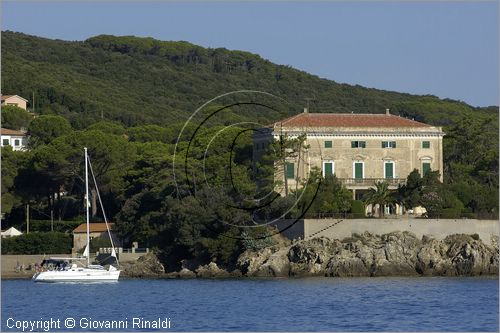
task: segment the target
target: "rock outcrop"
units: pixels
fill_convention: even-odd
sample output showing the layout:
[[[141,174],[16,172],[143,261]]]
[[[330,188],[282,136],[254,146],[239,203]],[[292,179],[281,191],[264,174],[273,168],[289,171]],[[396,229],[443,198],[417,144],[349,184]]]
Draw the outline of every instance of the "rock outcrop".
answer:
[[[332,276],[343,277],[366,276],[400,276],[425,275],[470,276],[493,274],[498,274],[499,261],[498,246],[487,246],[482,241],[467,235],[453,235],[439,241],[425,236],[420,240],[413,234],[409,232],[394,232],[380,236],[366,233],[342,240],[331,240],[325,237],[299,241],[294,244],[281,247],[277,246],[266,248],[256,252],[246,251],[238,258],[237,267],[247,276],[255,277],[300,276]]]
[[[195,272],[196,272],[196,276],[200,278],[226,278],[230,277],[230,273],[225,270],[218,267],[216,263],[212,262],[208,264],[203,266],[198,267]]]
[[[141,278],[148,277],[162,277],[166,270],[156,255],[152,253],[145,254],[147,255],[139,257],[137,261],[132,263],[122,263],[123,273],[124,276]]]

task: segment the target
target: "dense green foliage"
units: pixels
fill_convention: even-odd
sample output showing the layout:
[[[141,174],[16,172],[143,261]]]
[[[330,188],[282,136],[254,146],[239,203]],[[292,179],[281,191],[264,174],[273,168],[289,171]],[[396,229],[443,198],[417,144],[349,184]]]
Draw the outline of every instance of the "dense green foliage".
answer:
[[[50,220],[39,220],[31,219],[29,228],[31,232],[51,232],[52,227],[54,232],[68,233],[72,233],[72,231],[85,221],[81,220],[75,221],[62,221],[54,220],[53,222]],[[25,223],[21,225],[19,230],[26,230],[26,225]]]
[[[32,115],[31,115],[25,110],[16,106],[10,105],[2,106],[1,111],[1,121],[2,127],[10,129],[17,130],[28,127],[28,125],[32,119]]]
[[[352,194],[340,183],[334,175],[323,178],[320,170],[314,168],[303,188],[297,191],[296,195],[298,199],[297,209],[295,214],[296,218],[306,211],[305,217],[320,218],[334,215],[345,216],[347,212],[351,211]]]
[[[1,246],[1,250],[2,254],[62,254],[71,253],[72,243],[72,236],[71,234],[56,232],[32,232],[32,233],[20,235],[20,236],[2,239]]]
[[[301,139],[285,141],[268,162],[254,167],[252,158],[253,148],[251,127],[245,121],[267,123],[301,112],[303,98],[313,96],[312,112],[379,112],[389,106],[394,113],[445,127],[444,150],[445,171],[444,184],[438,183],[435,172],[423,177],[412,172],[406,185],[392,199],[408,208],[420,204],[426,207],[430,216],[494,217],[498,215],[498,107],[474,108],[464,103],[430,96],[417,96],[341,84],[319,78],[286,66],[276,65],[250,53],[220,49],[207,49],[184,42],[161,42],[149,38],[98,36],[82,42],[51,40],[9,32],[2,32],[2,84],[4,92],[26,97],[35,95],[34,110],[41,115],[30,123],[29,152],[14,152],[9,148],[2,148],[2,226],[23,225],[26,202],[42,211],[44,220],[53,211],[56,220],[77,220],[83,213],[84,192],[83,179],[83,146],[88,149],[108,218],[116,223],[116,230],[127,246],[137,240],[140,246],[161,250],[169,269],[179,269],[182,260],[213,261],[229,267],[241,251],[261,248],[272,243],[268,235],[273,232],[256,224],[281,217],[294,218],[306,216],[359,216],[365,210],[362,202],[352,200],[352,196],[335,177],[322,178],[319,170],[314,170],[308,179],[298,179],[306,188],[287,188],[289,195],[281,198],[271,189],[277,184],[261,181],[273,176],[275,166],[283,170],[287,158],[300,156],[304,143]],[[282,97],[281,101],[262,95],[245,96],[244,100],[271,104],[272,108],[253,105],[221,107],[240,100],[230,96],[209,105],[184,125],[191,113],[206,101],[222,93],[240,89],[256,89]],[[103,219],[92,189],[91,211],[94,221]],[[374,191],[373,202],[391,202],[387,196]],[[25,125],[12,116],[12,127]],[[288,186],[285,176],[279,186]]]
[[[253,110],[240,115],[244,120],[259,121],[266,124],[301,111],[306,97],[314,98],[311,105],[312,112],[334,112],[379,113],[389,107],[396,114],[439,125],[452,124],[464,116],[497,117],[497,108],[474,108],[464,103],[451,100],[442,100],[434,96],[418,96],[342,84],[320,78],[286,66],[273,64],[257,55],[246,52],[221,49],[208,49],[185,42],[167,42],[130,36],[119,37],[103,35],[94,37],[82,42],[72,42],[46,39],[13,32],[3,31],[2,36],[2,83],[3,93],[14,93],[30,99],[35,92],[35,102],[29,101],[36,112],[43,114],[57,114],[66,116],[76,128],[82,128],[103,118],[130,126],[145,124],[165,125],[183,121],[202,103],[223,93],[244,89],[264,91],[282,98],[285,103],[279,110]]]
[[[394,197],[392,193],[389,189],[389,184],[386,182],[375,182],[375,187],[370,189],[365,195],[363,199],[367,204],[371,204],[373,206],[378,205],[379,209],[379,217],[384,217],[385,213],[385,207],[390,204],[394,203]]]
[[[12,208],[21,203],[19,194],[15,187],[15,180],[18,174],[20,168],[24,161],[26,156],[23,152],[13,151],[12,146],[2,147],[1,154],[1,212],[2,216],[11,212]]]
[[[39,145],[47,144],[51,142],[58,137],[70,132],[71,127],[68,121],[64,118],[60,116],[46,115],[42,115],[37,117],[30,123],[28,131],[30,136],[30,146],[35,147]]]

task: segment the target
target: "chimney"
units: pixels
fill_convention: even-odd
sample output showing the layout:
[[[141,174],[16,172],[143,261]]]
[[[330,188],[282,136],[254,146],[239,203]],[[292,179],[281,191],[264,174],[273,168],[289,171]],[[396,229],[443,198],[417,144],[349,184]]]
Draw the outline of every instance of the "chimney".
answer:
[[[386,115],[390,115],[390,109],[388,108],[386,108]]]
[[[308,107],[304,107],[303,113],[309,113]]]

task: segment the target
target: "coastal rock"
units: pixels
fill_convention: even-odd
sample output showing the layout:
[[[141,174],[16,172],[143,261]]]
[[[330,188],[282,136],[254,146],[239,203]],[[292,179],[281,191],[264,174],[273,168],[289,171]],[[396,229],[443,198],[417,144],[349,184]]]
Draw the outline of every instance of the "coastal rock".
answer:
[[[421,242],[415,235],[409,232],[395,232],[380,236],[381,249],[374,249],[374,264],[371,271],[371,276],[381,276],[396,275],[401,276],[412,275],[416,275],[415,264],[417,259],[416,252]]]
[[[255,252],[247,251],[240,256],[237,265],[246,276],[262,276],[266,277],[287,276],[331,276],[344,277],[367,276],[401,276],[424,275],[469,276],[488,274],[498,274],[499,259],[498,246],[487,246],[482,241],[467,235],[452,235],[440,241],[427,236],[418,239],[412,232],[392,232],[381,236],[367,233],[354,235],[341,241],[333,240],[323,237],[304,240],[299,241],[290,246],[266,248]]]
[[[267,259],[256,271],[253,276],[266,277],[285,277],[289,275],[290,265],[287,254],[288,254],[288,246],[275,252],[270,255]]]
[[[447,256],[448,246],[443,241],[439,241],[433,238],[423,237],[422,241],[422,245],[417,251],[417,259],[415,265],[416,272],[423,275],[428,275],[451,276],[456,274],[451,261]]]
[[[218,267],[216,263],[212,262],[209,263],[209,264],[198,267],[196,271],[196,276],[200,278],[227,278],[231,276],[230,273],[225,270]]]
[[[245,275],[251,277],[285,277],[289,275],[289,262],[287,254],[288,254],[289,246],[285,245],[285,247],[274,246],[257,251],[246,251],[238,258],[237,265],[238,269]]]
[[[164,275],[165,271],[164,267],[159,260],[157,256],[153,253],[149,253],[145,255],[140,257],[139,257],[137,261],[132,263],[128,263],[124,264],[123,271],[124,275],[131,277],[136,277],[140,278],[145,277],[159,277]]]
[[[310,276],[325,275],[325,269],[331,258],[333,253],[335,253],[340,243],[337,241],[332,241],[325,237],[321,237],[300,241],[292,246],[288,252],[288,258],[290,262],[290,276]]]
[[[192,271],[186,268],[184,268],[180,270],[177,275],[178,275],[179,278],[195,278],[196,276],[196,274]]]
[[[478,275],[498,273],[498,250],[487,246],[479,240],[475,240],[471,236],[465,235],[453,235],[445,238],[443,243],[449,246],[446,254],[449,257],[457,275]]]
[[[370,269],[366,265],[366,264],[361,258],[354,256],[348,256],[344,254],[346,253],[340,254],[333,257],[328,264],[325,271],[325,275],[329,276],[340,277],[355,277],[370,276]]]
[[[242,253],[239,257],[236,264],[237,268],[244,274],[248,276],[262,276],[258,274],[260,268],[269,258],[272,254],[279,249],[276,247],[270,247],[257,251],[250,251],[248,250]],[[265,271],[262,268],[261,271]]]

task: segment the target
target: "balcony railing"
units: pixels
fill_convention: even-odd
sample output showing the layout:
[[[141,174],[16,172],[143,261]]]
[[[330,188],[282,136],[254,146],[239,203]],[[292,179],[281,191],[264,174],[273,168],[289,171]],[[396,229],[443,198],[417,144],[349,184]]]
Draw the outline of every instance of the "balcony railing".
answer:
[[[406,183],[406,179],[402,178],[339,178],[339,179],[344,185],[349,186],[374,186],[376,183],[381,182],[387,182],[390,186],[394,186],[403,185]]]

